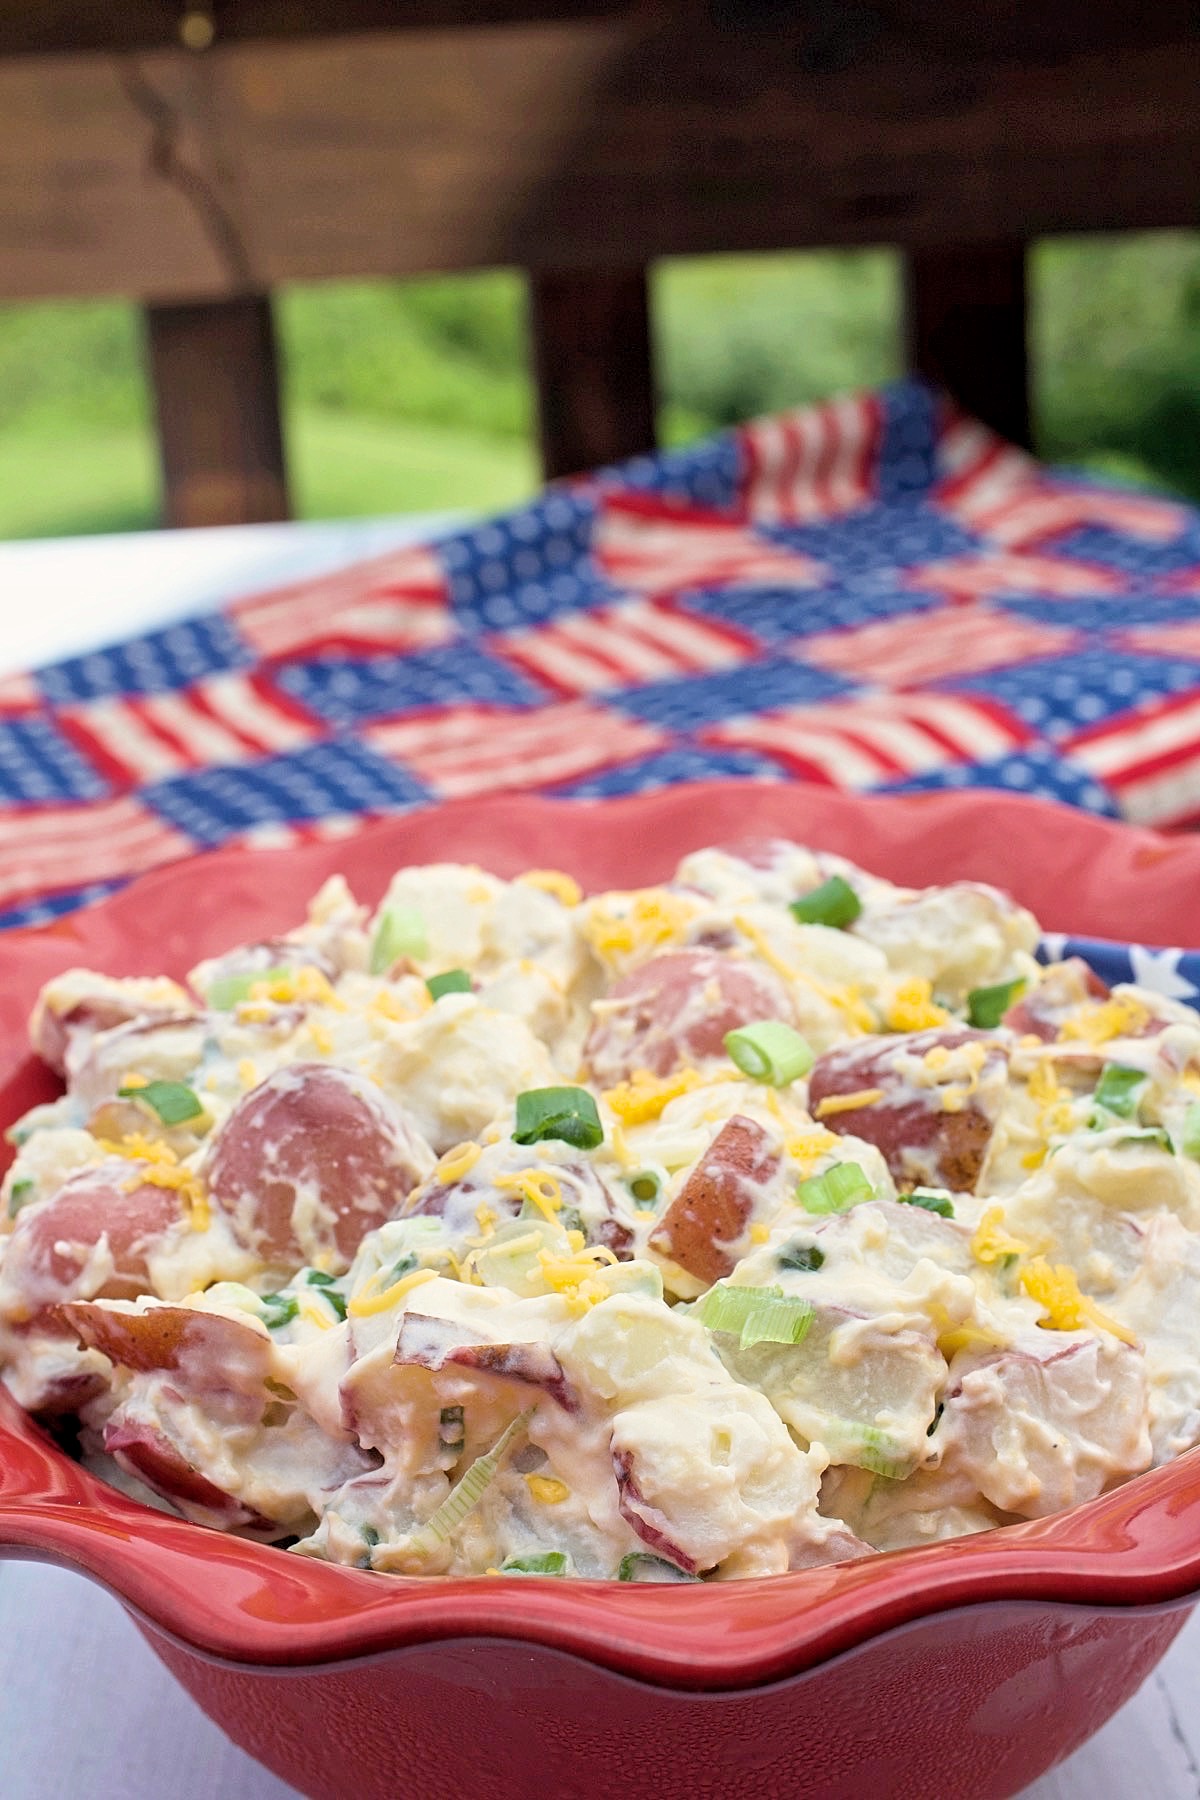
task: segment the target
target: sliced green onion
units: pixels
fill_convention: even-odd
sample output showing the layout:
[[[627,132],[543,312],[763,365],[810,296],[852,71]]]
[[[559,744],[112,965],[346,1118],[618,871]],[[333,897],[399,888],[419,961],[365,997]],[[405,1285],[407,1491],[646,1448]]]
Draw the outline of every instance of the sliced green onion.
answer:
[[[1164,1128],[1157,1126],[1141,1128],[1125,1132],[1114,1143],[1113,1148],[1120,1148],[1130,1145],[1153,1145],[1173,1155],[1175,1148],[1168,1133]]]
[[[912,1460],[901,1455],[899,1446],[894,1439],[877,1427],[863,1426],[859,1432],[859,1445],[857,1451],[858,1465],[889,1480],[903,1480],[912,1472]]]
[[[1117,1064],[1107,1064],[1093,1093],[1094,1104],[1118,1118],[1131,1119],[1136,1117],[1139,1099],[1150,1078],[1145,1071]]]
[[[857,1204],[874,1199],[874,1189],[860,1166],[853,1163],[835,1164],[822,1174],[801,1182],[796,1191],[796,1199],[808,1212],[819,1214],[844,1212]]]
[[[361,1534],[364,1542],[368,1548],[374,1548],[380,1541],[380,1534],[377,1529],[367,1523],[361,1527]]]
[[[1200,1159],[1200,1102],[1194,1102],[1189,1105],[1184,1116],[1178,1147],[1181,1153],[1190,1157]]]
[[[657,1208],[665,1190],[665,1178],[663,1172],[651,1167],[636,1169],[624,1177],[624,1183],[630,1195],[639,1208],[653,1210]]]
[[[681,1570],[677,1565],[644,1552],[634,1552],[623,1557],[618,1569],[617,1580],[623,1582],[681,1583],[699,1581],[700,1577]]]
[[[802,1342],[812,1322],[814,1309],[808,1300],[784,1296],[781,1288],[737,1287],[720,1282],[707,1292],[699,1309],[700,1320],[708,1329],[739,1335],[741,1349],[760,1342],[795,1344]]]
[[[301,1272],[304,1284],[318,1289],[322,1298],[327,1302],[339,1320],[344,1321],[347,1316],[347,1302],[342,1292],[334,1286],[335,1277],[323,1271],[309,1268]]]
[[[531,1408],[518,1415],[503,1432],[491,1449],[473,1462],[428,1520],[411,1534],[410,1545],[418,1555],[428,1555],[452,1535],[479,1502],[498,1473],[506,1453],[514,1440],[525,1428],[535,1409]]]
[[[967,997],[968,1022],[973,1027],[989,1029],[1000,1025],[1004,1015],[1026,989],[1027,981],[1022,977],[1009,982],[970,990]]]
[[[862,904],[854,889],[839,875],[833,875],[803,897],[791,903],[790,910],[794,918],[801,923],[818,924],[834,928],[846,928],[862,914]]]
[[[566,1577],[569,1571],[569,1557],[561,1550],[507,1557],[500,1566],[500,1573],[527,1576],[535,1575],[557,1577]]]
[[[293,1295],[271,1293],[260,1296],[262,1310],[259,1316],[270,1331],[284,1326],[296,1317],[299,1309],[297,1298]]]
[[[741,1330],[739,1347],[745,1349],[757,1343],[798,1344],[802,1342],[812,1323],[814,1308],[811,1302],[797,1297],[787,1297],[770,1301],[747,1319]]]
[[[576,1087],[552,1087],[525,1091],[517,1095],[513,1141],[525,1145],[548,1139],[562,1140],[579,1149],[594,1149],[603,1141],[603,1130],[595,1100],[587,1090]]]
[[[205,994],[205,1002],[211,1008],[221,1011],[231,1010],[239,1004],[251,998],[253,989],[260,984],[272,985],[292,978],[295,970],[289,965],[280,965],[257,971],[217,976]]]
[[[385,975],[398,959],[405,956],[422,958],[428,954],[428,933],[424,915],[416,907],[394,904],[384,908],[377,921],[369,952],[369,970],[372,975]]]
[[[35,1181],[31,1178],[23,1178],[14,1182],[10,1190],[8,1202],[8,1214],[9,1218],[15,1218],[23,1207],[31,1201],[34,1195]]]
[[[118,1097],[133,1099],[149,1106],[164,1125],[172,1126],[204,1115],[205,1109],[197,1094],[186,1084],[162,1080],[154,1080],[141,1085],[127,1085],[118,1089]]]
[[[954,1205],[947,1195],[938,1191],[917,1188],[906,1194],[899,1194],[898,1199],[901,1204],[908,1204],[949,1219],[954,1219]]]
[[[805,1272],[814,1272],[823,1266],[825,1259],[823,1251],[815,1244],[795,1243],[784,1247],[780,1252],[777,1259],[779,1268]]]
[[[786,1086],[809,1071],[815,1060],[815,1053],[805,1039],[789,1025],[781,1021],[762,1021],[727,1032],[723,1046],[738,1069],[751,1078],[778,1087]]]
[[[426,986],[434,1002],[447,994],[472,992],[472,981],[468,972],[460,968],[455,968],[426,979]]]

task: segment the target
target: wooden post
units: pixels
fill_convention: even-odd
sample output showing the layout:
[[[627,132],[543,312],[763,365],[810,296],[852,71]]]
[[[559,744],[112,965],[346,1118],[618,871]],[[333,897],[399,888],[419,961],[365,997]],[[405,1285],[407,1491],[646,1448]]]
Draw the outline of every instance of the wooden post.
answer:
[[[648,451],[656,444],[655,398],[646,273],[644,265],[620,270],[538,270],[529,276],[529,305],[543,472],[549,480]]]
[[[273,324],[269,298],[251,297],[183,305],[148,305],[145,314],[164,488],[164,521],[171,526],[198,526],[283,520],[289,516]]]
[[[1014,443],[1030,445],[1030,401],[1026,333],[1026,287],[1025,244],[1014,241],[987,245],[920,249],[908,252],[906,274],[907,336],[910,369],[944,386],[965,410]]]

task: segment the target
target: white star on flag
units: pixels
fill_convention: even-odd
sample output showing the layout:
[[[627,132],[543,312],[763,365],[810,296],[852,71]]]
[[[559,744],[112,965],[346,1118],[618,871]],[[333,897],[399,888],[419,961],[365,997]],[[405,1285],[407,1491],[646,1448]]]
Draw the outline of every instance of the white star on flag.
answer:
[[[1195,998],[1200,990],[1179,973],[1178,966],[1183,951],[1179,949],[1149,950],[1137,944],[1130,946],[1129,951],[1133,979],[1134,983],[1171,999],[1188,1000]]]
[[[1063,961],[1063,954],[1067,939],[1066,934],[1060,933],[1044,932],[1041,937],[1041,949],[1048,963],[1056,963]]]

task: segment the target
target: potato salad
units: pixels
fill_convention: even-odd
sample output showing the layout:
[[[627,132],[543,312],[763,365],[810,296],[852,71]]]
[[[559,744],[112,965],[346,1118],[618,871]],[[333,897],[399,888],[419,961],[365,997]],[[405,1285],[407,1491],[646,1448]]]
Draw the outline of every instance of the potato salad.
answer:
[[[400,869],[374,913],[334,878],[293,932],[201,963],[181,982],[71,970],[46,985],[30,1022],[34,1048],[65,1080],[63,1097],[19,1120],[0,1197],[0,1368],[12,1394],[109,1482],[197,1523],[384,1575],[526,1576],[667,1582],[758,1577],[980,1531],[1070,1508],[1191,1447],[1200,1435],[1200,1015],[1135,985],[1108,990],[1082,961],[1039,965],[1035,918],[986,884],[902,889],[831,855],[772,841],[690,853],[664,885],[584,896],[568,875],[535,869],[510,882],[456,863]]]

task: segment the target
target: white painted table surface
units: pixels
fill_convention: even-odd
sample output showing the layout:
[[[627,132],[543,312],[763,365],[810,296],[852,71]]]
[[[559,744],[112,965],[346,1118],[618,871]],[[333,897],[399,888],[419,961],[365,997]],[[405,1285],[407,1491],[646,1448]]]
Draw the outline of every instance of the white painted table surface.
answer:
[[[32,1564],[0,1562],[0,1800],[239,1800],[288,1800],[294,1791],[246,1757],[202,1714],[149,1650],[115,1600],[73,1573]],[[82,651],[203,610],[259,586],[273,585],[431,535],[448,520],[403,519],[320,525],[258,527],[0,545],[0,675]],[[1136,1697],[1070,1760],[1026,1790],[1025,1800],[1200,1800],[1200,1621],[1197,1615]]]

